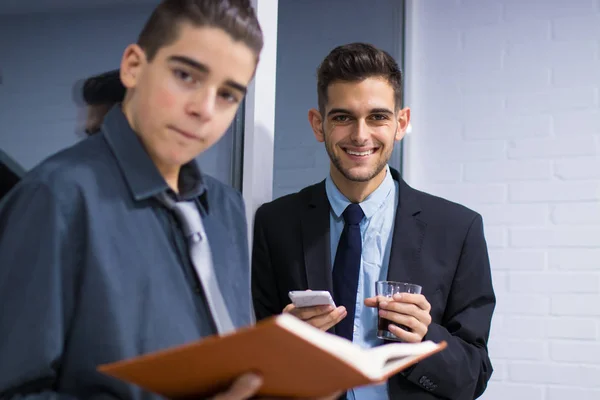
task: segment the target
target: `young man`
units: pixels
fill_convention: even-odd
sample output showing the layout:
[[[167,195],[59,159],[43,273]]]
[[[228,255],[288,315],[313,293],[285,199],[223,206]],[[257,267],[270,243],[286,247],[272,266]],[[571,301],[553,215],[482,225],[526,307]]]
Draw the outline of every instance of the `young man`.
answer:
[[[401,107],[402,88],[400,70],[390,55],[369,45],[357,43],[338,47],[327,56],[318,69],[317,86],[319,108],[310,110],[308,116],[317,141],[323,142],[330,158],[330,173],[324,181],[259,207],[255,217],[252,280],[254,307],[259,319],[287,311],[319,328],[332,331],[368,348],[384,343],[376,337],[378,316],[375,282],[381,280],[399,281],[422,285],[422,294],[403,294],[381,303],[379,315],[395,323],[407,326],[409,331],[390,324],[390,331],[404,342],[447,341],[449,348],[389,380],[388,385],[360,388],[347,393],[348,399],[436,399],[471,400],[483,393],[493,370],[487,352],[487,342],[495,300],[481,216],[465,207],[412,189],[388,163],[395,142],[401,140],[409,123],[410,109]],[[297,309],[289,303],[288,291],[306,289],[331,291],[338,307],[317,307]]]
[[[120,67],[120,79],[126,88],[125,99],[107,114],[100,132],[40,163],[16,186],[2,203],[0,215],[0,399],[61,399],[88,398],[149,399],[159,397],[96,372],[98,365],[173,346],[253,323],[250,293],[249,263],[244,206],[240,193],[201,173],[193,159],[220,139],[231,122],[253,76],[263,44],[262,32],[249,0],[164,0],[155,10],[135,43],[125,48]],[[260,385],[260,377],[247,374],[234,383],[230,390],[215,398],[232,400],[251,398]],[[204,279],[201,273],[212,266],[216,280]]]

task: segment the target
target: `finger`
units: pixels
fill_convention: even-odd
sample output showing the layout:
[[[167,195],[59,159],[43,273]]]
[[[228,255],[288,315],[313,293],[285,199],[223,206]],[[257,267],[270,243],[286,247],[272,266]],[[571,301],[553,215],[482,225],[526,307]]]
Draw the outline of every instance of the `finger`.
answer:
[[[347,311],[344,306],[340,306],[328,314],[323,316],[315,317],[305,322],[307,322],[316,327],[322,330],[327,331],[338,323],[347,316]]]
[[[324,315],[322,314],[327,314],[334,310],[333,306],[327,305],[323,306],[306,307],[298,308],[294,308],[291,313],[300,319],[306,321],[314,317]]]
[[[379,313],[380,316],[390,321],[395,323],[406,327],[422,339],[427,332],[428,326],[423,323],[416,318],[412,316],[401,314],[383,310],[380,310]]]
[[[292,313],[292,312],[295,308],[294,304],[292,303],[290,303],[284,308],[283,313]]]
[[[414,304],[410,303],[405,303],[397,301],[386,301],[379,303],[379,309],[382,310],[392,311],[401,314],[411,315],[417,317],[418,315],[427,314],[427,312],[418,307]]]
[[[409,343],[417,343],[421,342],[423,337],[413,332],[409,332],[391,323],[388,327],[389,331],[397,337],[404,342]]]
[[[323,397],[317,398],[302,398],[302,400],[335,400],[339,398],[342,394],[344,392],[339,391],[331,395]],[[261,397],[260,400],[284,400],[281,398],[271,398],[273,397],[265,398]]]
[[[412,304],[407,304],[396,302],[392,302],[380,307],[379,311],[387,311],[395,315],[403,315],[413,317],[416,319],[426,327],[430,325],[432,321],[431,315],[427,312],[423,310]]]
[[[389,302],[383,302],[379,305],[380,310],[384,310],[391,311],[395,313],[403,314],[413,316],[423,322],[427,321],[429,313],[423,310],[414,304],[394,301]]]
[[[378,298],[376,297],[369,297],[371,298],[367,298],[364,300],[364,304],[368,307],[377,307],[378,303]]]
[[[316,400],[335,400],[341,396],[342,392],[341,391],[336,393],[331,395],[332,396],[323,397]]]
[[[423,310],[427,311],[431,311],[431,306],[427,299],[422,294],[402,293],[394,294],[393,299],[394,301],[406,303],[413,304]]]
[[[244,375],[243,375],[236,379],[227,392],[222,393],[214,397],[213,400],[244,400],[253,397],[261,386],[263,382],[262,378],[255,374],[249,373]]]
[[[365,305],[372,307],[377,307],[380,303],[385,302],[393,301],[394,300],[390,297],[382,296],[378,296],[372,297],[365,299]]]

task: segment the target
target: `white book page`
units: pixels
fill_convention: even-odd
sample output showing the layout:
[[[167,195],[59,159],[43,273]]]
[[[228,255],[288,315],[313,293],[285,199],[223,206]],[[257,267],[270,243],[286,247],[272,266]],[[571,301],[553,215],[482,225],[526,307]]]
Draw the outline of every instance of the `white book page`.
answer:
[[[300,337],[310,342],[317,347],[335,356],[353,367],[371,380],[379,380],[389,372],[403,365],[408,364],[417,358],[436,349],[438,345],[431,341],[427,341],[419,343],[392,343],[368,349],[364,349],[348,340],[320,330],[288,314],[283,314],[278,317],[277,323],[281,326]]]
[[[380,346],[368,350],[369,355],[377,364],[377,378],[384,376],[389,372],[395,370],[399,367],[409,364],[417,358],[436,349],[438,345],[431,341],[427,341],[419,343],[393,343]]]
[[[343,338],[320,330],[288,314],[283,314],[277,317],[277,324],[278,324],[298,336],[307,340],[317,347],[329,353],[351,365],[356,369],[360,371],[366,376],[370,376],[377,375],[377,370],[381,368],[378,361],[373,362],[370,350],[364,350],[359,346]]]

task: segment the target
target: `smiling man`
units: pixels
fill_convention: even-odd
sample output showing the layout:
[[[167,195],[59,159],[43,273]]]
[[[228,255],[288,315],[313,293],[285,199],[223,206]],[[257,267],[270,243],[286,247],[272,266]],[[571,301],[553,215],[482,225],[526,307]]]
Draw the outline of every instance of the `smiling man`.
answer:
[[[390,55],[367,44],[355,43],[335,48],[320,65],[317,75],[318,109],[310,109],[308,116],[316,139],[324,144],[330,159],[329,174],[324,181],[259,207],[255,217],[252,280],[253,297],[257,318],[262,319],[282,312],[288,312],[323,330],[329,330],[364,347],[378,346],[385,342],[377,338],[377,301],[375,297],[375,281],[386,280],[412,283],[423,286],[423,294],[402,294],[380,304],[379,315],[409,330],[390,324],[389,331],[404,342],[447,341],[449,348],[390,379],[387,385],[358,388],[347,393],[347,399],[439,399],[472,400],[483,392],[492,373],[487,343],[495,300],[481,215],[462,206],[412,189],[388,163],[395,143],[403,138],[410,119],[410,109],[401,107],[402,91],[401,71]],[[288,300],[289,290],[330,290],[338,308],[326,307],[295,308]]]
[[[223,137],[236,112],[255,71],[263,43],[262,32],[249,0],[164,0],[153,12],[136,42],[125,49],[120,66],[120,80],[126,89],[125,99],[108,112],[99,133],[46,159],[29,173],[7,196],[0,208],[0,398],[54,399],[95,398],[148,399],[159,397],[96,372],[98,365],[143,354],[252,324],[249,267],[244,206],[240,193],[201,173],[193,159]],[[244,376],[218,398],[232,400],[250,398],[260,385],[260,377]],[[205,271],[212,271],[217,280],[202,279]]]

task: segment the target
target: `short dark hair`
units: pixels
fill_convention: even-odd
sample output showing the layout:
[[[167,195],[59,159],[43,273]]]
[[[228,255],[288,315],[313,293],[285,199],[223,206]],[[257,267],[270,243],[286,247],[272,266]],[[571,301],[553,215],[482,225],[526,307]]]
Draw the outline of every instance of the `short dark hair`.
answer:
[[[396,110],[402,105],[402,73],[397,63],[390,54],[369,44],[363,43],[351,43],[334,48],[327,56],[319,66],[317,72],[317,83],[318,103],[321,114],[325,113],[325,106],[328,100],[328,86],[337,81],[356,82],[372,77],[381,77],[386,79],[394,89],[394,97]]]
[[[234,40],[242,42],[251,49],[258,59],[263,46],[263,34],[254,10],[249,0],[163,0],[155,9],[146,23],[138,38],[137,44],[144,49],[147,58],[150,62],[161,48],[172,43],[177,40],[181,23],[185,22],[197,27],[213,27],[222,29],[230,35]]]

